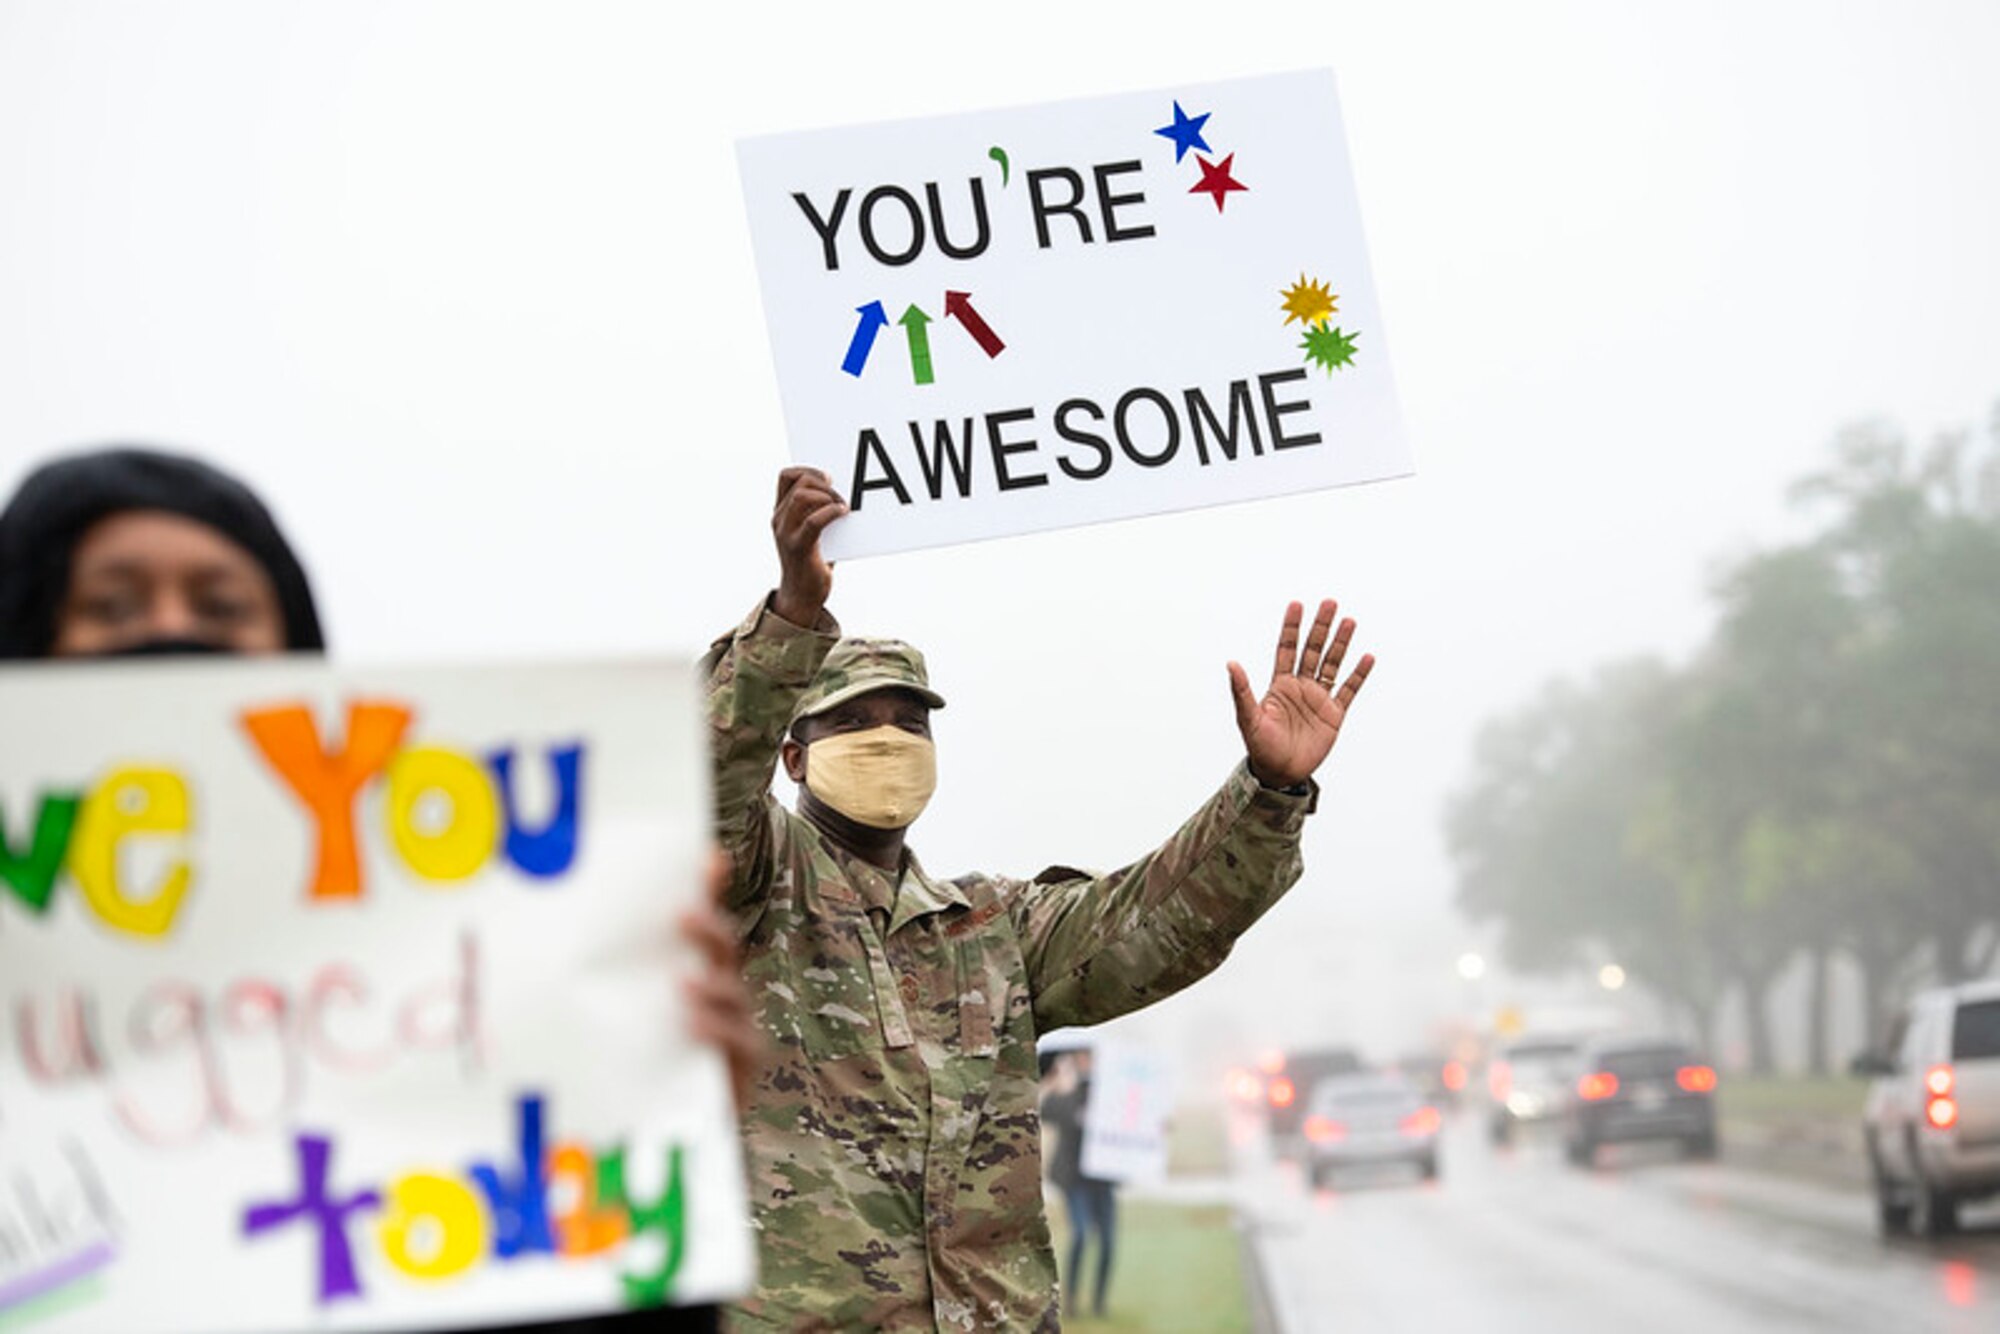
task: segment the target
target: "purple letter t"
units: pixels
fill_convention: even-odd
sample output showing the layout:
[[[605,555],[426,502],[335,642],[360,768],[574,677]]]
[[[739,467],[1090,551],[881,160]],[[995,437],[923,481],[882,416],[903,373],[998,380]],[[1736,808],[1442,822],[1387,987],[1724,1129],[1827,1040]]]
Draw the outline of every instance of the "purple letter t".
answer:
[[[243,1227],[246,1237],[282,1225],[302,1215],[310,1215],[319,1228],[320,1265],[318,1303],[325,1304],[341,1297],[358,1296],[361,1290],[355,1275],[345,1224],[347,1213],[381,1203],[378,1191],[364,1190],[341,1201],[328,1198],[325,1181],[333,1144],[328,1138],[302,1135],[296,1139],[304,1184],[299,1198],[291,1203],[253,1205],[244,1214]]]

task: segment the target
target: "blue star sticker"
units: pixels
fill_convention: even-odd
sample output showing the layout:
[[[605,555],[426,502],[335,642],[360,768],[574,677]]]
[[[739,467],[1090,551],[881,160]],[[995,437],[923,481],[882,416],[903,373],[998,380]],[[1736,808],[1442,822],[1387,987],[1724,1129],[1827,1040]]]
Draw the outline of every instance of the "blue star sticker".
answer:
[[[1155,133],[1173,140],[1176,148],[1176,164],[1180,162],[1190,147],[1204,152],[1212,152],[1202,135],[1202,129],[1212,113],[1205,113],[1189,119],[1176,99],[1174,106],[1174,124],[1156,129]]]

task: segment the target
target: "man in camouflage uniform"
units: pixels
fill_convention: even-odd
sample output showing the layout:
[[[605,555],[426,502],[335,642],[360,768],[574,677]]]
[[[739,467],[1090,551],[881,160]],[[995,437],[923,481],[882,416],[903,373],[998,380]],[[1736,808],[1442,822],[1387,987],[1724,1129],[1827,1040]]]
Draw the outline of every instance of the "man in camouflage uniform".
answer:
[[[772,522],[781,561],[781,584],[706,658],[719,834],[735,865],[725,904],[743,934],[746,975],[771,1046],[744,1108],[744,1132],[761,1269],[758,1291],[730,1315],[736,1330],[967,1330],[1058,1329],[1057,1273],[1042,1201],[1035,1046],[1038,1033],[1108,1020],[1174,993],[1219,965],[1235,941],[1300,875],[1299,831],[1317,796],[1312,781],[1373,661],[1366,656],[1337,692],[1332,688],[1354,626],[1323,602],[1300,651],[1301,606],[1287,609],[1272,686],[1259,702],[1240,665],[1229,669],[1246,759],[1207,803],[1155,852],[1105,877],[1054,867],[1026,881],[983,875],[935,879],[904,846],[904,831],[928,794],[928,714],[944,700],[931,690],[920,654],[895,640],[843,640],[825,608],[832,582],[818,534],[847,508],[822,473],[786,469]],[[777,759],[802,786],[797,814],[782,809],[768,789]]]

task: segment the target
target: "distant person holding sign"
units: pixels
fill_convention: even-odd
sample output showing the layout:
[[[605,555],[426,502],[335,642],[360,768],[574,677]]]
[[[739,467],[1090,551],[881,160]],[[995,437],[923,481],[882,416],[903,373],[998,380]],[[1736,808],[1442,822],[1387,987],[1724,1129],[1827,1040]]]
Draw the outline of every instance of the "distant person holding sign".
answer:
[[[1071,1234],[1064,1290],[1066,1314],[1077,1315],[1084,1289],[1084,1260],[1090,1243],[1095,1240],[1097,1259],[1091,1306],[1093,1316],[1105,1314],[1108,1284],[1115,1253],[1117,1182],[1087,1175],[1083,1165],[1086,1124],[1090,1112],[1092,1052],[1087,1048],[1061,1054],[1056,1058],[1051,1090],[1042,1107],[1043,1120],[1055,1131],[1055,1147],[1048,1171],[1049,1180],[1062,1192]]]
[[[1312,775],[1329,754],[1373,659],[1338,677],[1354,628],[1326,601],[1300,641],[1302,609],[1293,603],[1283,620],[1273,678],[1260,701],[1241,666],[1230,664],[1232,696],[1247,755],[1218,791],[1161,847],[1125,869],[1097,878],[1058,865],[1028,880],[977,874],[946,880],[928,875],[904,842],[936,779],[928,717],[943,704],[916,649],[897,641],[843,639],[826,608],[833,580],[818,539],[847,508],[823,472],[793,467],[781,473],[773,523],[781,583],[707,658],[719,828],[735,870],[725,898],[744,940],[745,967],[770,1045],[751,1092],[744,1123],[762,1271],[757,1295],[731,1315],[736,1329],[1053,1329],[1058,1325],[1056,1267],[1042,1204],[1035,1035],[1065,1026],[1100,1023],[1174,993],[1218,966],[1238,936],[1300,876],[1300,829],[1317,801]],[[794,813],[769,793],[777,763],[803,787]]]
[[[126,447],[76,455],[47,464],[30,474],[0,513],[0,661],[325,651],[325,640],[305,570],[261,500],[237,479],[195,459]],[[758,1040],[735,964],[735,948],[720,917],[707,910],[684,917],[679,929],[706,959],[706,972],[687,985],[695,1036],[724,1050],[740,1102]],[[714,1307],[640,1311],[508,1327],[545,1332],[717,1327]],[[718,859],[710,887],[719,890],[724,873]],[[191,1273],[189,1282],[207,1282],[212,1276]]]

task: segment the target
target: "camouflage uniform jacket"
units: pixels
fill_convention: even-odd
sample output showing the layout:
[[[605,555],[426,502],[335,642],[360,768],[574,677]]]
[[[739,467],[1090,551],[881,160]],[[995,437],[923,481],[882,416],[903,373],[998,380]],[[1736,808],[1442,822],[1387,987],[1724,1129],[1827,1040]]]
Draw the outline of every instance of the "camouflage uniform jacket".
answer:
[[[1299,877],[1299,832],[1313,799],[1263,789],[1243,766],[1161,849],[1101,878],[1058,867],[1025,881],[982,875],[936,880],[907,854],[900,882],[840,850],[769,794],[775,761],[795,702],[836,640],[828,617],[817,630],[799,629],[761,606],[705,659],[720,835],[736,866],[727,904],[743,940],[745,972],[769,1047],[744,1113],[744,1134],[761,1272],[756,1296],[731,1313],[734,1330],[1056,1330],[1057,1274],[1042,1197],[1037,1092],[1036,1034],[1111,1019],[1174,993],[1218,966],[1238,936]]]

